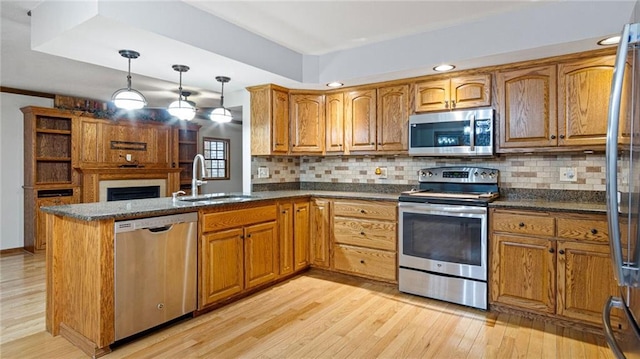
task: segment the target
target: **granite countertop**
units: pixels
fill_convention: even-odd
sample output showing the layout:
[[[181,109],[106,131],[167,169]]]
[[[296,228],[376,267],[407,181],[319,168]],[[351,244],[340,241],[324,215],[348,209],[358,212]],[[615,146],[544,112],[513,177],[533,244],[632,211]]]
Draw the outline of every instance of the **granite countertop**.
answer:
[[[305,190],[289,190],[285,191],[271,191],[247,193],[222,193],[197,196],[201,201],[190,202],[184,201],[174,201],[169,197],[120,201],[88,203],[41,207],[43,212],[74,218],[86,221],[92,221],[108,219],[122,220],[132,218],[158,216],[182,213],[194,212],[204,208],[210,208],[239,203],[258,203],[262,201],[311,196],[323,198],[372,200],[397,201],[399,194],[360,192],[348,192]],[[245,196],[251,197],[231,199],[218,199],[214,197],[223,195],[240,197]]]
[[[500,198],[489,204],[490,207],[497,208],[525,209],[545,211],[568,211],[578,213],[606,213],[606,203],[597,202],[599,203],[585,202],[559,201],[538,199],[502,199]]]

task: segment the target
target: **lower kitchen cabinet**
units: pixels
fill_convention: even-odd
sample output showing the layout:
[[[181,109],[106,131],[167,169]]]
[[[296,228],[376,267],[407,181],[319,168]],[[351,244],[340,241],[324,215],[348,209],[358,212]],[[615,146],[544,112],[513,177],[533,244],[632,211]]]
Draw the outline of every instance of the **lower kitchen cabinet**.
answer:
[[[491,289],[491,303],[539,314],[602,326],[601,314],[603,306],[610,295],[618,295],[618,290],[613,276],[608,243],[607,223],[604,215],[491,209],[491,240],[492,244],[490,281]]]
[[[343,272],[385,281],[397,282],[397,209],[396,203],[369,201],[341,201],[335,200],[332,207],[333,269]]]
[[[310,261],[312,266],[323,268],[330,268],[330,201],[322,199],[314,199],[311,201],[310,238]]]
[[[309,201],[305,199],[304,201],[281,202],[278,206],[278,226],[279,248],[279,276],[284,276],[309,267],[310,211],[310,206]]]
[[[202,224],[201,256],[200,295],[199,309],[232,296],[259,285],[275,280],[278,275],[279,268],[278,257],[278,229],[276,219],[276,204],[256,207],[221,210],[201,214]]]

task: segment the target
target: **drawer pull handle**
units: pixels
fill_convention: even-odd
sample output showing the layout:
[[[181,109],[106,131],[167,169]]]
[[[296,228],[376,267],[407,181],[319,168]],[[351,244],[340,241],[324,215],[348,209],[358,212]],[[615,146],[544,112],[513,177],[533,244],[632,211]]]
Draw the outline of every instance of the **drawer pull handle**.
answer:
[[[591,228],[591,233],[595,235],[596,234],[598,233],[598,230],[594,228],[592,230]]]
[[[517,225],[521,228],[525,226],[526,225],[522,222],[521,222]]]
[[[549,248],[549,253],[554,253],[555,252],[554,248]]]
[[[364,260],[360,260],[361,265],[362,264],[365,264],[365,261]]]
[[[565,253],[565,251],[564,250],[560,250],[557,252],[561,255],[564,255]]]

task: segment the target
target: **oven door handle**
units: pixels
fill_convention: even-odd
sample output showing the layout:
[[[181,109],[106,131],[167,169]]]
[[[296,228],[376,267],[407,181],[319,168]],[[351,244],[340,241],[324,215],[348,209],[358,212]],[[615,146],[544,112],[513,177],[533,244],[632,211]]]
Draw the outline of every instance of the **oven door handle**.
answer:
[[[476,117],[475,113],[471,115],[470,122],[470,145],[469,147],[470,151],[475,151],[475,121]]]
[[[436,215],[440,213],[468,214],[479,214],[483,215],[487,213],[486,208],[482,207],[465,206],[447,205],[418,204],[419,205],[400,202],[399,207],[401,212],[408,212],[422,214],[432,214]]]

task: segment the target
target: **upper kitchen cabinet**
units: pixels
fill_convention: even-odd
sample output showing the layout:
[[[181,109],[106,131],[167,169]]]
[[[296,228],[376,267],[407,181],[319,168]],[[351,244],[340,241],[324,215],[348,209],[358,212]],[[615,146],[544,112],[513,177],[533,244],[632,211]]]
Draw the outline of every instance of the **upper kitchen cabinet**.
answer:
[[[379,87],[377,97],[378,109],[377,118],[377,151],[408,151],[408,145],[409,86],[407,85]]]
[[[247,88],[251,96],[251,155],[289,154],[289,96],[288,89],[277,86],[272,84],[264,85]]]
[[[325,113],[324,94],[291,93],[289,98],[290,108],[291,154],[323,153],[325,142]]]
[[[417,83],[415,87],[415,112],[442,111],[487,106],[491,105],[490,93],[491,93],[491,74],[474,75],[462,76],[449,79],[432,80]]]
[[[558,146],[605,145],[607,129],[607,116],[615,56],[604,56],[591,59],[577,61],[558,65]]]
[[[409,85],[397,85],[371,89],[355,90],[345,94],[345,126],[346,148],[345,153],[358,152],[401,152],[407,150],[407,144],[409,97]]]
[[[505,71],[497,74],[497,105],[499,124],[499,132],[498,151],[511,148],[518,148],[551,146],[556,144],[557,121],[556,116],[556,65],[551,65],[526,69]]]
[[[499,131],[498,152],[559,152],[593,150],[603,150],[606,140],[608,103],[615,55],[569,59],[561,62],[527,69],[505,70],[497,74],[497,115]]]
[[[334,93],[325,95],[325,99],[326,139],[325,150],[327,153],[332,152],[344,152],[345,148],[344,143],[344,95],[341,91],[340,93]]]

